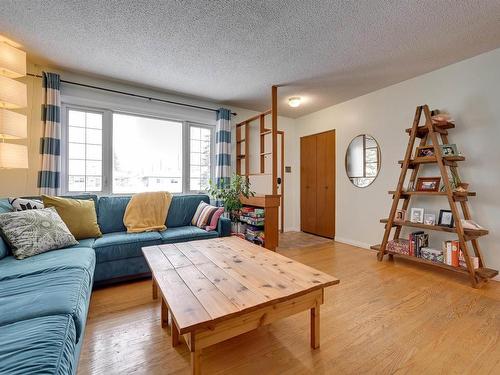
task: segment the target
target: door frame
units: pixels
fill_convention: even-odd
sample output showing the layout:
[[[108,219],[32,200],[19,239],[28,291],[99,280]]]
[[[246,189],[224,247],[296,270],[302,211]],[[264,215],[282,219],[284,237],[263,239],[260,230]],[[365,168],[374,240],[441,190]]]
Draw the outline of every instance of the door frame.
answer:
[[[319,236],[324,237],[315,233],[308,232],[303,230],[302,221],[302,161],[302,139],[304,138],[316,136],[327,133],[333,133],[333,142],[334,146],[333,161],[332,165],[333,167],[333,190],[334,214],[333,237],[330,239],[334,240],[336,235],[336,213],[337,209],[336,192],[336,186],[337,164],[336,165],[337,155],[336,129],[331,129],[324,131],[320,132],[306,135],[300,137],[299,142],[299,192],[300,196],[299,205],[299,211],[300,229],[302,232],[309,233]],[[324,238],[330,238],[329,236]]]

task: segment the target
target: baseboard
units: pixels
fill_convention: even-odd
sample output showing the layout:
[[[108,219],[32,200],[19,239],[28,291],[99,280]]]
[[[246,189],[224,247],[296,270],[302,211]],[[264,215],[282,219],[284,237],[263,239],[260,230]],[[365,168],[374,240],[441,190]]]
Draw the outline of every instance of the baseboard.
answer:
[[[284,230],[284,232],[296,232],[300,231],[300,228],[292,227],[285,227]]]
[[[338,242],[347,244],[358,247],[366,249],[370,249],[370,245],[366,243],[354,240],[336,236],[335,239],[336,242]]]
[[[492,280],[498,282],[500,282],[500,275],[497,275],[497,276],[491,279]]]

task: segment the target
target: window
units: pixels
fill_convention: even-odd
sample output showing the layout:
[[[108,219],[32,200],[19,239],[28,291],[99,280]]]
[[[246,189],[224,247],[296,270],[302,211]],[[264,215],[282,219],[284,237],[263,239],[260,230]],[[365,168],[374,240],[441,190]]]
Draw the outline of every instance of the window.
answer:
[[[175,193],[183,192],[183,149],[182,145],[183,135],[183,123],[139,116],[114,113],[113,118],[113,151],[112,162],[113,170],[112,193],[133,193],[145,191],[157,191],[164,190]]]
[[[190,170],[189,191],[200,191],[208,189],[211,175],[211,158],[212,152],[211,148],[212,142],[212,130],[207,127],[198,126],[194,125],[190,125],[189,137],[190,143]]]
[[[102,138],[103,140],[102,132],[103,114],[101,113],[72,109],[68,109],[67,154],[67,173],[68,177],[67,184],[67,190],[70,192],[98,192],[102,191]]]
[[[78,193],[91,192],[106,194],[128,194],[149,191],[168,191],[174,193],[201,192],[207,190],[213,171],[214,137],[214,126],[135,114],[114,112],[108,109],[98,109],[63,103],[64,112],[63,121],[63,138],[67,141],[62,143],[63,169],[64,179],[62,183],[64,192]]]

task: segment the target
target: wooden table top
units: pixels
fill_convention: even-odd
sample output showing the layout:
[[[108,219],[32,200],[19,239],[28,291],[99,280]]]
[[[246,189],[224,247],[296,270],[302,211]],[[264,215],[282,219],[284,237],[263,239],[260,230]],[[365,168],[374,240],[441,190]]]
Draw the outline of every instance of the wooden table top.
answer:
[[[180,333],[184,334],[203,327],[209,327],[221,321],[319,289],[338,284],[339,279],[236,237],[225,237],[213,239],[145,247],[142,250],[160,290],[175,320]]]

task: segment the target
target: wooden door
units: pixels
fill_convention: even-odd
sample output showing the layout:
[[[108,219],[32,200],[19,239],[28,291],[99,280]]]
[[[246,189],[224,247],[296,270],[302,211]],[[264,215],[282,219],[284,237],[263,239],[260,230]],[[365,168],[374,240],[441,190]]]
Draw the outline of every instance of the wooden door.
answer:
[[[334,238],[335,232],[335,131],[329,131],[316,135],[316,155],[317,165],[316,169],[317,173],[316,180],[316,234],[330,238]]]
[[[301,137],[300,175],[301,183],[301,230],[305,232],[314,233],[316,232],[316,220],[317,216],[316,209],[316,163],[316,136]]]

